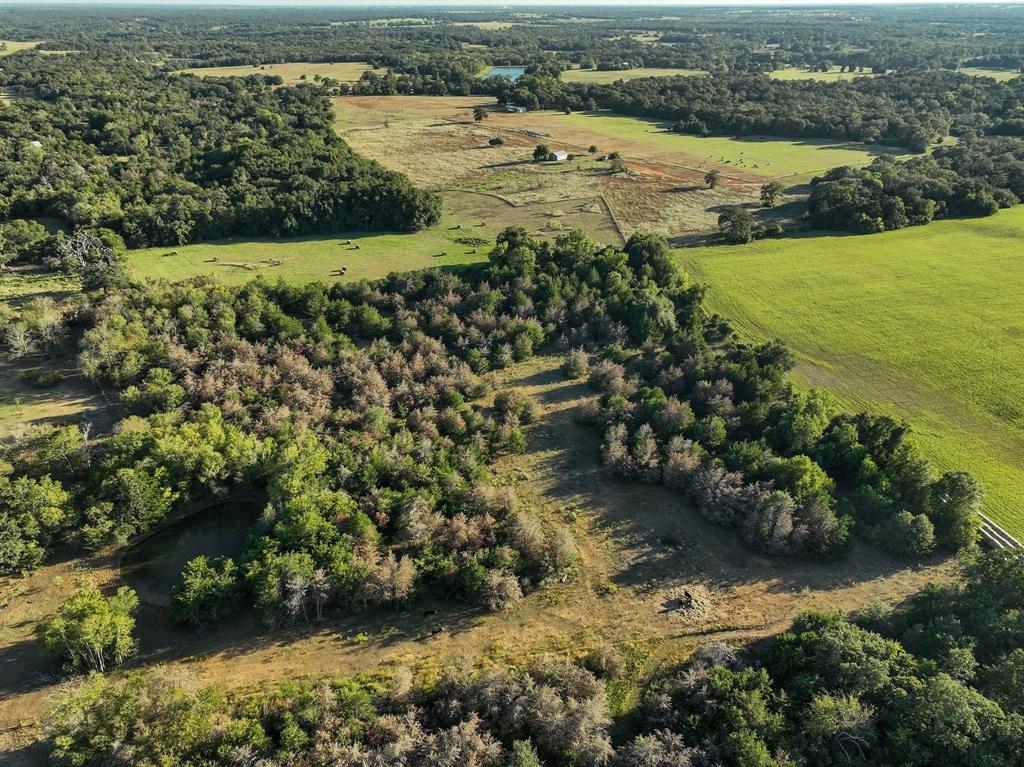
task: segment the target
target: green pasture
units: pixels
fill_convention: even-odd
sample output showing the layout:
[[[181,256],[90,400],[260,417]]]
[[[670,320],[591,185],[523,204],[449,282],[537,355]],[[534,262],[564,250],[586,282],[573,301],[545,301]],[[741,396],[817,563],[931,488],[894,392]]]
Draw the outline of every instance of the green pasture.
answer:
[[[708,283],[710,307],[731,321],[742,335],[754,339],[782,338],[796,354],[798,381],[831,389],[847,409],[869,409],[902,417],[912,424],[917,441],[938,468],[971,470],[986,489],[985,511],[1018,536],[1024,535],[1024,241],[1024,206],[988,218],[937,222],[928,226],[869,236],[808,236],[734,246],[717,246],[680,250],[680,260],[696,279]]]
[[[672,132],[668,124],[661,121],[599,112],[580,112],[563,116],[567,125],[614,139],[636,142],[661,155],[666,152],[679,153],[678,164],[704,163],[732,165],[742,171],[764,176],[799,175],[822,171],[841,165],[866,165],[877,155],[888,153],[902,155],[906,150],[883,146],[871,146],[859,143],[822,140],[798,140],[767,136],[725,137],[721,136],[702,137]],[[623,148],[624,154],[631,155],[634,151]],[[609,143],[607,149],[618,148]]]
[[[839,71],[839,67],[832,67],[827,72],[811,71],[800,68],[787,68],[773,71],[769,73],[772,78],[782,80],[813,80],[821,82],[832,82],[852,80],[857,77],[871,77],[876,76],[869,70],[859,72]]]
[[[489,248],[482,247],[472,254],[473,247],[454,242],[457,236],[474,235],[474,230],[451,230],[443,225],[432,229],[411,234],[354,232],[349,234],[281,239],[231,239],[170,248],[166,247],[138,250],[130,252],[130,267],[137,277],[176,280],[199,275],[210,276],[229,284],[239,284],[260,276],[273,280],[281,277],[290,282],[357,280],[380,278],[391,272],[468,264],[485,259]],[[339,273],[342,267],[348,268],[346,274]]]
[[[22,41],[0,40],[0,56],[10,55],[19,51],[34,48],[39,45],[41,41]]]
[[[560,76],[563,81],[570,82],[607,84],[620,80],[629,80],[648,77],[699,76],[707,74],[705,71],[696,69],[642,67],[628,70],[614,71],[603,71],[592,69],[576,69],[563,71]]]
[[[958,71],[964,74],[980,77],[987,77],[1002,82],[1014,79],[1021,76],[1020,70],[1000,69],[994,69],[975,67],[961,67]]]

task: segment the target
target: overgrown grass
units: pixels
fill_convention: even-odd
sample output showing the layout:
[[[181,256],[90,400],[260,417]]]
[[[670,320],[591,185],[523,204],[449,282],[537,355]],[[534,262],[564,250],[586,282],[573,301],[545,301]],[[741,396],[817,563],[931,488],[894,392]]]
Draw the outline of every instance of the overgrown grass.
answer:
[[[737,169],[763,176],[799,175],[824,170],[841,165],[867,165],[876,155],[888,153],[899,155],[905,151],[891,147],[823,140],[795,140],[766,136],[732,137],[702,137],[672,132],[669,125],[661,121],[619,115],[603,112],[582,112],[561,116],[569,125],[611,138],[641,142],[655,152],[678,152],[680,164],[699,162],[734,165]],[[608,149],[615,148],[614,144],[608,144]]]
[[[729,320],[743,336],[759,340],[781,337],[797,355],[799,382],[831,388],[845,408],[874,410],[902,417],[913,425],[916,440],[939,469],[968,469],[981,481],[986,493],[985,510],[1015,534],[1024,535],[1024,333],[1024,209],[1005,210],[991,218],[937,222],[927,226],[871,236],[809,236],[737,246],[707,247],[680,251],[680,259],[696,278],[708,284],[710,306]]]
[[[591,69],[579,69],[563,71],[560,76],[563,81],[570,82],[607,84],[620,80],[629,80],[647,77],[698,76],[708,74],[704,71],[696,69],[672,68],[656,68],[642,67],[628,70],[616,71],[602,71]]]

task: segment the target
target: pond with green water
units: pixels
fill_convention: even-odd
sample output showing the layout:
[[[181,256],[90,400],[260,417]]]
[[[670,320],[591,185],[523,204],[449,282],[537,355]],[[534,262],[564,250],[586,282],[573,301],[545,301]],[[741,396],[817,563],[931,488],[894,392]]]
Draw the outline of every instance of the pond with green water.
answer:
[[[133,546],[124,556],[121,563],[122,576],[128,584],[136,590],[140,598],[148,603],[163,606],[169,604],[170,589],[180,581],[180,575],[188,561],[200,555],[237,557],[242,551],[253,525],[260,516],[262,505],[253,502],[231,501],[211,506],[181,519]]]

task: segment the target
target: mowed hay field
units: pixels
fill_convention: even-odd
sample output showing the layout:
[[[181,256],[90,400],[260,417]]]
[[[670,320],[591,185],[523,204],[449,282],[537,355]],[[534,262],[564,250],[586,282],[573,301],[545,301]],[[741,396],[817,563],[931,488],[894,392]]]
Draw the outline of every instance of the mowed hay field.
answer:
[[[373,71],[379,74],[386,74],[387,69],[374,69],[364,62],[313,63],[309,62],[293,62],[289,63],[216,67],[208,67],[185,69],[180,72],[206,77],[243,77],[255,74],[281,76],[285,84],[292,85],[302,81],[303,76],[311,82],[316,75],[332,78],[344,82],[357,82],[366,71]]]
[[[869,164],[874,157],[881,154],[904,155],[905,149],[825,140],[797,140],[768,136],[731,137],[721,136],[703,137],[672,132],[669,124],[662,121],[598,112],[580,112],[569,115],[545,113],[553,123],[562,120],[569,129],[603,137],[609,148],[618,148],[621,141],[636,147],[648,157],[700,168],[720,167],[727,173],[740,173],[763,177],[800,176],[822,171],[841,165],[859,166]]]
[[[1024,256],[1024,209],[1003,210],[992,218],[937,222],[927,226],[871,236],[814,236],[680,251],[681,262],[696,278],[708,285],[710,306],[730,320],[742,335],[755,339],[782,338],[797,355],[799,380],[832,389],[846,408],[875,410],[905,418],[913,427],[917,442],[940,469],[965,469],[974,473],[986,490],[985,511],[1017,536],[1024,536]]]
[[[644,67],[627,70],[615,71],[604,71],[592,69],[576,69],[563,71],[560,76],[561,80],[568,82],[591,83],[610,83],[620,80],[629,80],[647,77],[700,76],[707,74],[705,71],[696,69],[668,68],[651,68]]]

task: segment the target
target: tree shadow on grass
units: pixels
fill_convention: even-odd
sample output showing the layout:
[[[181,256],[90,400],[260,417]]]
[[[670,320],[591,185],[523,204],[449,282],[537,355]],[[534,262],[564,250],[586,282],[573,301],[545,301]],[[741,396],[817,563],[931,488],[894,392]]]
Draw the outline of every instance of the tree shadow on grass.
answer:
[[[682,494],[660,485],[649,485],[617,478],[601,465],[599,429],[578,422],[579,404],[593,393],[580,382],[561,381],[558,370],[546,369],[509,381],[512,386],[544,387],[532,393],[546,412],[529,430],[530,450],[540,456],[540,470],[533,475],[547,478],[543,493],[545,500],[566,506],[575,505],[595,513],[599,525],[613,531],[618,544],[625,549],[627,565],[612,577],[614,583],[641,591],[683,585],[698,577],[728,588],[760,582],[767,593],[792,594],[806,590],[833,591],[915,569],[856,539],[846,555],[830,562],[767,555],[748,548],[740,541],[739,532],[716,525],[699,514]]]
[[[405,642],[427,643],[444,634],[457,634],[469,628],[486,613],[481,609],[462,603],[430,598],[416,599],[399,609],[385,608],[356,611],[328,610],[321,621],[299,619],[293,623],[271,627],[261,622],[251,611],[203,630],[193,631],[172,623],[165,609],[143,604],[138,615],[138,635],[140,651],[129,663],[128,667],[140,667],[188,658],[195,660],[212,657],[227,659],[243,657],[256,652],[283,650],[296,643],[316,636],[348,646],[380,651]]]

